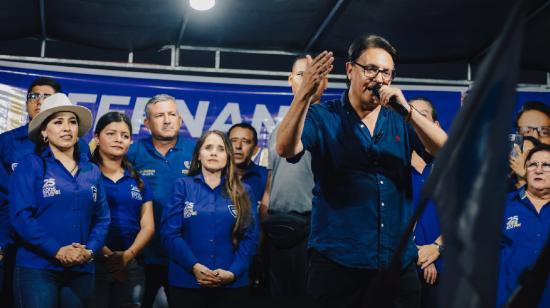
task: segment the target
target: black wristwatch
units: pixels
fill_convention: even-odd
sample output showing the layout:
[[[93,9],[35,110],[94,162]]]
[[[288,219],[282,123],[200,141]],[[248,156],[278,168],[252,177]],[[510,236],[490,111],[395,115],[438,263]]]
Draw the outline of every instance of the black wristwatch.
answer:
[[[439,253],[442,254],[443,254],[444,250],[444,246],[443,244],[439,244],[436,242],[432,243],[437,246],[438,250]]]

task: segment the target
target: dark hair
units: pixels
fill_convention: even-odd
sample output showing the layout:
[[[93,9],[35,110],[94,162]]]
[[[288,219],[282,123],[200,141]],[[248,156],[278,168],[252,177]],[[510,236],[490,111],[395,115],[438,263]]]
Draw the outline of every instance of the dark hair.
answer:
[[[291,67],[292,71],[294,68],[294,67],[298,61],[302,60],[307,59],[306,55],[300,55],[295,57]]]
[[[525,103],[524,103],[518,113],[515,120],[515,128],[519,129],[518,122],[523,113],[527,111],[534,110],[538,111],[545,114],[550,120],[550,106],[542,102],[534,101],[529,101]]]
[[[49,86],[53,89],[55,93],[57,93],[61,92],[61,86],[55,79],[48,77],[39,77],[34,80],[30,85],[27,90],[27,94],[31,92],[33,87],[38,86]]]
[[[227,135],[229,137],[232,130],[237,127],[243,128],[252,131],[253,135],[253,146],[256,146],[258,142],[258,135],[256,130],[251,124],[242,122],[242,123],[235,124],[228,130]]]
[[[393,60],[395,65],[397,52],[395,48],[384,38],[380,36],[371,34],[363,34],[355,39],[350,46],[348,50],[348,61],[353,62],[357,60],[365,50],[372,48],[379,48],[384,50],[389,53]]]
[[[132,134],[132,127],[131,122],[127,115],[123,113],[114,111],[106,113],[101,118],[100,116],[93,134],[98,137],[103,129],[108,125],[114,122],[124,122],[128,126],[130,133],[130,137]],[[136,182],[139,190],[141,191],[144,187],[144,183],[140,176],[139,172],[133,168],[132,164],[129,161],[126,154],[122,159],[121,166],[124,170],[128,171],[132,177]],[[99,145],[97,145],[93,152],[90,161],[94,163],[99,166],[103,165],[102,164],[102,158],[99,152]]]
[[[416,97],[410,100],[409,99],[409,103],[413,101],[418,100],[426,102],[430,106],[431,110],[431,115],[433,119],[434,122],[439,120],[438,119],[437,111],[435,108],[433,102],[429,99],[425,97],[419,96],[420,97]]]
[[[188,174],[190,176],[194,176],[202,172],[201,163],[199,159],[200,151],[207,137],[213,134],[218,135],[223,141],[227,158],[227,163],[222,172],[222,176],[225,180],[224,183],[223,193],[227,195],[231,200],[236,208],[237,218],[232,231],[232,242],[235,249],[240,239],[248,227],[252,222],[252,205],[249,196],[237,174],[237,167],[234,161],[234,157],[232,145],[227,135],[218,130],[212,130],[204,133],[198,141],[194,149],[193,155]]]
[[[41,140],[43,141],[41,143],[40,140],[35,142],[35,146],[34,150],[37,155],[40,156],[40,155],[49,145],[48,141]],[[80,160],[80,151],[79,147],[78,140],[77,141],[74,145],[73,155],[73,159],[78,163]],[[56,112],[51,115],[42,122],[39,130],[40,132],[44,130],[48,124],[54,117],[58,112]],[[73,113],[75,116],[77,121],[77,125],[80,121],[77,115]]]
[[[537,152],[544,151],[550,152],[550,145],[542,143],[538,145],[537,145],[532,149],[531,149],[526,157],[525,162],[529,161],[533,155],[534,154]]]

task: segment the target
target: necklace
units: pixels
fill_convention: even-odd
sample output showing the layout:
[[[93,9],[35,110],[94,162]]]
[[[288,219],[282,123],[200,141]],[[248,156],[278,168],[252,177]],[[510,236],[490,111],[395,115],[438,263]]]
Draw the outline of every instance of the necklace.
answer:
[[[76,162],[75,165],[70,171],[70,173],[74,175],[77,169],[78,165]]]

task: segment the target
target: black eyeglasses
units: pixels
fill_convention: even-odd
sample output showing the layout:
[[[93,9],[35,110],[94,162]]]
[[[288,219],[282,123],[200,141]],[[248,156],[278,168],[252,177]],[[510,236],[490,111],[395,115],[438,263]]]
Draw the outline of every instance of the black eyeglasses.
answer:
[[[362,68],[363,70],[363,74],[365,78],[376,78],[379,72],[380,73],[384,81],[388,81],[392,80],[395,76],[395,70],[385,69],[381,69],[378,67],[374,65],[362,65],[354,61],[351,63],[354,64]]]
[[[518,128],[518,132],[522,135],[530,135],[534,133],[535,131],[538,132],[539,136],[544,137],[550,136],[550,126],[543,126],[537,127],[527,126],[523,126]]]
[[[28,93],[27,98],[29,100],[33,100],[44,99],[52,95],[53,94],[44,93],[40,93],[30,92],[32,93]]]
[[[540,167],[543,172],[550,172],[550,163],[546,162],[542,162],[532,161],[527,163],[526,168],[529,171],[534,171],[538,169]]]

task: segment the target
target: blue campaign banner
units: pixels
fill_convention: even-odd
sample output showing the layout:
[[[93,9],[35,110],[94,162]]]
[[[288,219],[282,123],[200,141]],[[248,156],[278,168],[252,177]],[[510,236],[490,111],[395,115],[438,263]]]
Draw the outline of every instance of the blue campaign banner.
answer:
[[[289,87],[235,84],[215,82],[195,82],[188,75],[186,81],[120,77],[27,69],[17,69],[0,67],[0,83],[24,89],[38,76],[46,76],[53,77],[61,83],[63,92],[67,93],[72,102],[87,107],[92,110],[95,120],[108,111],[115,110],[125,112],[132,120],[134,134],[145,135],[149,133],[142,124],[144,115],[144,106],[149,98],[160,93],[165,93],[173,96],[177,99],[178,107],[184,123],[182,128],[184,136],[198,138],[204,130],[217,129],[226,131],[233,123],[250,122],[260,131],[264,126],[269,132],[285,113],[292,98]],[[338,97],[338,91],[327,91],[326,98]],[[85,137],[88,141],[91,137],[91,132]]]
[[[24,98],[28,85],[38,76],[48,76],[57,79],[62,86],[62,91],[68,95],[72,102],[90,108],[96,120],[107,111],[116,110],[124,112],[131,118],[135,139],[150,134],[143,124],[144,106],[148,99],[154,95],[164,93],[174,96],[177,100],[179,110],[183,120],[182,134],[187,137],[197,138],[206,130],[216,129],[226,131],[233,124],[244,121],[252,124],[257,130],[264,144],[270,132],[286,113],[292,98],[289,85],[284,81],[225,78],[167,74],[139,73],[133,72],[80,68],[0,61],[0,101],[5,105],[0,110],[0,119],[10,113],[4,109],[14,106],[17,101],[23,104],[17,108],[24,111]],[[403,89],[408,100],[419,96],[428,98],[435,103],[441,125],[447,131],[460,106],[460,96],[465,87],[429,85],[417,86],[397,86]],[[527,100],[537,100],[550,103],[550,94],[548,89],[534,89],[534,91],[522,90],[518,93],[518,107]],[[324,92],[323,100],[339,98],[345,89],[345,83],[329,81],[329,88]],[[91,131],[83,138],[89,142],[92,136]],[[27,119],[24,114],[18,118],[23,122]]]

